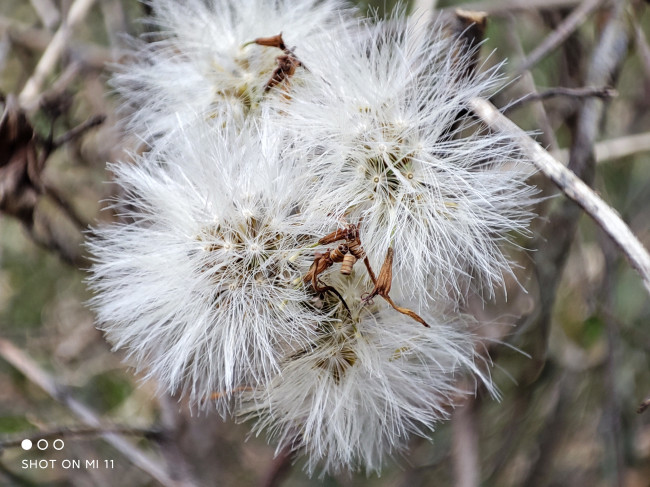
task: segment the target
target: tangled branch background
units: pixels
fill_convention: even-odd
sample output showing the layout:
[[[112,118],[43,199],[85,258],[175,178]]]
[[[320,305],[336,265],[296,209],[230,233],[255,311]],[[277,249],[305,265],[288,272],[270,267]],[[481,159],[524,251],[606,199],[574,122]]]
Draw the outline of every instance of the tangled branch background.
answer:
[[[459,5],[423,1],[403,6],[422,13],[407,18],[387,7],[364,22],[366,7],[330,2],[207,2],[176,3],[78,0],[68,3],[7,1],[0,9],[0,90],[3,112],[0,122],[0,321],[0,395],[0,480],[11,485],[151,485],[313,485],[495,485],[646,485],[650,470],[648,350],[648,254],[648,118],[650,63],[644,1],[487,2]],[[21,469],[21,458],[115,458],[112,470]],[[66,452],[23,452],[21,438],[65,438]],[[531,132],[548,154],[483,100],[487,97],[520,127]],[[620,213],[628,228],[598,197],[572,179],[574,173]]]

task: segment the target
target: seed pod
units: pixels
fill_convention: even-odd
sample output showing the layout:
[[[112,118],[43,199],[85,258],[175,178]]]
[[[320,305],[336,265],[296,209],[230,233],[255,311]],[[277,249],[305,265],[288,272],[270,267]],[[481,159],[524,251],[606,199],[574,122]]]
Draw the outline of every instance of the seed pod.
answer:
[[[342,264],[340,272],[344,275],[350,275],[352,271],[352,269],[357,260],[355,256],[349,253],[348,253],[344,255]]]
[[[360,239],[355,239],[355,240],[349,243],[348,246],[350,253],[358,260],[363,260],[366,256],[365,250],[363,248],[359,240]]]
[[[342,262],[343,261],[345,256],[348,252],[348,247],[344,244],[340,244],[339,246],[330,252],[330,257],[333,262],[338,263]]]

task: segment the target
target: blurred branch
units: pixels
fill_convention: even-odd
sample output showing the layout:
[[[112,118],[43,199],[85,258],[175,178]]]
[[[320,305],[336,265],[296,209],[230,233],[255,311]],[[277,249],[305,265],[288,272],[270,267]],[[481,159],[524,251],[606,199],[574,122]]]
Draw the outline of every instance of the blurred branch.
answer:
[[[38,63],[32,75],[28,80],[20,94],[19,99],[21,106],[28,110],[35,108],[38,96],[46,77],[53,71],[55,66],[65,49],[70,32],[86,15],[93,4],[95,0],[75,0],[71,6],[66,17],[53,37]]]
[[[595,158],[597,163],[624,158],[638,153],[650,151],[650,131],[646,133],[624,136],[599,142],[595,144],[594,148]],[[551,154],[561,162],[567,162],[569,158],[569,149],[562,149]]]
[[[537,233],[537,237],[531,248],[539,249],[531,255],[534,265],[533,269],[539,296],[534,310],[518,328],[517,335],[528,334],[529,340],[527,347],[533,358],[531,366],[520,379],[524,383],[535,380],[543,368],[547,357],[552,314],[556,300],[558,289],[582,211],[573,201],[564,200],[547,217],[547,222]],[[585,55],[581,52],[579,40],[562,44],[566,56],[567,66],[573,73],[573,81],[579,86],[614,86],[623,61],[627,53],[628,35],[625,19],[627,1],[619,0],[610,5],[606,12],[607,16],[596,45],[591,52],[586,68],[582,65]],[[576,113],[572,113],[565,121],[572,133],[572,140],[568,168],[564,168],[571,177],[572,182],[583,180],[577,185],[582,189],[587,189],[592,183],[595,172],[595,162],[593,148],[604,113],[604,103],[601,99],[585,98]],[[506,118],[501,119],[517,129],[522,142],[529,144],[532,159],[553,158]],[[605,205],[618,223],[623,221]],[[569,182],[561,178],[559,182]],[[639,247],[643,248],[634,237]]]
[[[552,125],[545,107],[541,101],[537,101],[532,103],[532,110],[541,132],[539,138],[546,148],[556,149],[559,147]],[[525,54],[520,39],[516,34],[516,20],[512,17],[507,17],[506,21],[509,27],[506,32],[507,39],[519,57],[523,58]],[[530,71],[524,71],[521,76],[520,81],[528,92],[533,95],[538,93],[534,79]],[[517,86],[514,82],[512,86]]]
[[[19,22],[15,20],[0,16],[0,32],[6,33],[10,41],[15,44],[31,50],[42,51],[46,49],[52,40],[52,34],[44,30],[38,29]],[[86,66],[99,70],[104,69],[106,63],[111,61],[113,57],[110,51],[103,47],[98,45],[85,43],[84,45],[78,46],[65,46],[64,52],[66,56],[79,62]]]
[[[650,409],[650,397],[648,397],[640,404],[637,410],[637,413],[640,414],[647,410],[649,407]]]
[[[454,411],[452,419],[452,458],[454,469],[454,484],[458,487],[478,487],[480,484],[480,469],[478,436],[479,426],[477,422],[475,403],[476,399],[472,397],[468,397],[464,403]]]
[[[649,46],[644,32],[640,25],[635,25],[635,44],[639,57],[641,61],[644,73],[646,78],[650,77],[650,46]]]
[[[0,338],[0,356],[24,375],[31,381],[40,387],[54,399],[63,404],[82,421],[93,428],[102,428],[102,422],[94,411],[70,396],[65,388],[56,383],[54,379],[44,371],[28,356],[9,341]],[[193,484],[174,481],[160,464],[126,440],[111,433],[101,434],[106,441],[123,454],[133,464],[167,487],[189,487]]]
[[[571,393],[575,390],[576,382],[574,375],[568,372],[558,378],[553,387],[557,390],[552,405],[544,419],[544,423],[534,443],[538,452],[535,460],[529,467],[526,477],[521,484],[528,487],[547,486],[548,472],[552,467],[553,461],[558,451],[562,439],[569,434],[568,429],[570,425],[567,415],[567,411],[571,398]]]
[[[619,374],[622,370],[621,363],[621,329],[617,321],[609,318],[613,314],[614,304],[613,297],[615,293],[615,276],[617,269],[617,260],[616,249],[612,241],[601,232],[597,232],[604,258],[604,271],[597,306],[605,327],[607,348],[602,377],[603,385],[603,404],[601,420],[603,440],[608,446],[606,453],[606,462],[612,466],[613,472],[608,472],[607,480],[618,487],[622,487],[625,483],[625,462],[623,425],[621,420],[623,399],[621,393]]]
[[[508,14],[508,15],[514,11],[541,10],[545,10],[571,7],[579,3],[581,0],[486,0],[482,1],[471,2],[458,4],[442,10],[454,10],[459,8],[467,10],[484,11],[491,15]]]
[[[582,98],[591,97],[595,97],[603,99],[608,99],[617,96],[618,92],[614,89],[609,87],[589,87],[577,88],[557,87],[546,90],[542,92],[530,93],[512,103],[503,109],[503,113],[508,112],[519,108],[523,105],[532,101],[538,101],[556,97]]]
[[[279,487],[288,474],[290,470],[294,457],[294,453],[290,445],[283,448],[275,457],[272,462],[270,468],[265,477],[261,485],[263,487]]]
[[[177,408],[173,407],[177,404],[177,400],[168,394],[164,394],[160,399],[160,420],[165,434],[158,437],[158,443],[161,454],[168,464],[174,466],[171,476],[175,480],[181,481],[186,485],[194,485],[198,483],[188,461],[179,445],[180,441],[179,434],[179,416]]]
[[[52,0],[30,0],[31,4],[44,26],[49,30],[53,29],[60,20],[61,16],[59,11]]]
[[[577,29],[598,6],[602,4],[605,0],[584,0],[572,13],[537,46],[527,58],[520,62],[513,75],[515,78],[534,66],[543,58],[555,49]]]
[[[67,132],[53,141],[53,148],[55,149],[63,145],[68,142],[73,140],[79,137],[92,128],[102,124],[105,121],[106,117],[105,115],[96,115],[91,117],[77,126],[71,129]]]
[[[558,186],[562,192],[586,211],[596,222],[614,241],[627,257],[631,264],[640,274],[646,288],[650,294],[650,256],[647,251],[618,214],[608,205],[590,188],[571,171],[553,157],[533,140],[530,136],[503,115],[490,103],[486,100],[475,98],[470,103],[471,108],[488,126],[497,131],[510,134],[513,138],[528,154],[535,166],[546,176]]]

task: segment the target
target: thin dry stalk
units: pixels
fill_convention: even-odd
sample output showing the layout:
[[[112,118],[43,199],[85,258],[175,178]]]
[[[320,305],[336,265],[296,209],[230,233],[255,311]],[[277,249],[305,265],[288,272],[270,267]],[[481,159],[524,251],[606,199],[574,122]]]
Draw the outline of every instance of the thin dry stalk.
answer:
[[[471,108],[490,128],[510,135],[524,149],[538,169],[547,177],[556,184],[563,193],[585,210],[610,237],[623,252],[631,264],[640,274],[646,288],[650,294],[650,256],[639,240],[616,212],[608,205],[590,188],[571,171],[553,157],[520,128],[502,114],[489,102],[475,97],[470,103]]]
[[[603,3],[603,0],[584,0],[577,8],[572,11],[570,15],[535,48],[528,57],[521,62],[515,72],[516,77],[535,66],[538,62],[564,42],[580,25],[586,21],[589,16],[597,7]]]
[[[491,15],[510,15],[513,11],[542,10],[547,10],[571,7],[580,3],[579,0],[485,0],[473,2],[463,3],[442,10],[453,10],[460,8],[467,10],[484,11]]]
[[[602,141],[595,144],[594,149],[596,162],[599,163],[620,159],[640,153],[645,152],[650,152],[650,132],[619,137]],[[553,157],[562,162],[568,162],[569,156],[569,149],[563,149],[552,153]]]

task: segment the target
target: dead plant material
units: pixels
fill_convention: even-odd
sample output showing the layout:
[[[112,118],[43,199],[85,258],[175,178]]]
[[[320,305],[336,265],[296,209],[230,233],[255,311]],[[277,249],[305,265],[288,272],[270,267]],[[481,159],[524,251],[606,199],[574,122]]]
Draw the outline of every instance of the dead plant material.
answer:
[[[371,302],[374,297],[379,296],[383,298],[392,308],[401,313],[410,317],[421,324],[426,327],[431,327],[416,313],[408,308],[397,306],[389,296],[392,284],[392,267],[394,254],[394,250],[389,246],[386,257],[375,282],[375,287],[363,301],[366,303]]]
[[[328,250],[324,253],[316,253],[311,267],[303,279],[306,284],[310,282],[315,292],[321,293],[327,291],[335,293],[345,305],[345,301],[333,287],[319,284],[318,276],[323,272],[336,263],[342,262],[341,271],[342,275],[350,275],[353,267],[357,260],[363,260],[366,269],[374,285],[373,289],[363,300],[364,304],[370,303],[374,297],[380,296],[395,310],[411,318],[426,327],[431,327],[418,314],[407,308],[396,305],[389,295],[392,284],[392,268],[394,256],[394,251],[392,247],[389,248],[378,277],[374,273],[361,242],[359,227],[352,224],[339,229],[321,238],[317,243],[325,245],[345,239],[345,244],[341,244],[334,250]]]
[[[352,270],[353,267],[357,260],[355,256],[349,253],[343,257],[343,259],[341,267],[341,274],[346,275],[346,276],[351,274]]]
[[[278,65],[272,74],[264,89],[265,93],[283,82],[289,80],[295,73],[296,69],[303,66],[302,62],[296,57],[292,50],[287,47],[282,37],[282,33],[274,36],[262,38],[258,38],[253,41],[257,45],[276,48],[281,50],[285,53],[277,57],[277,61]]]

